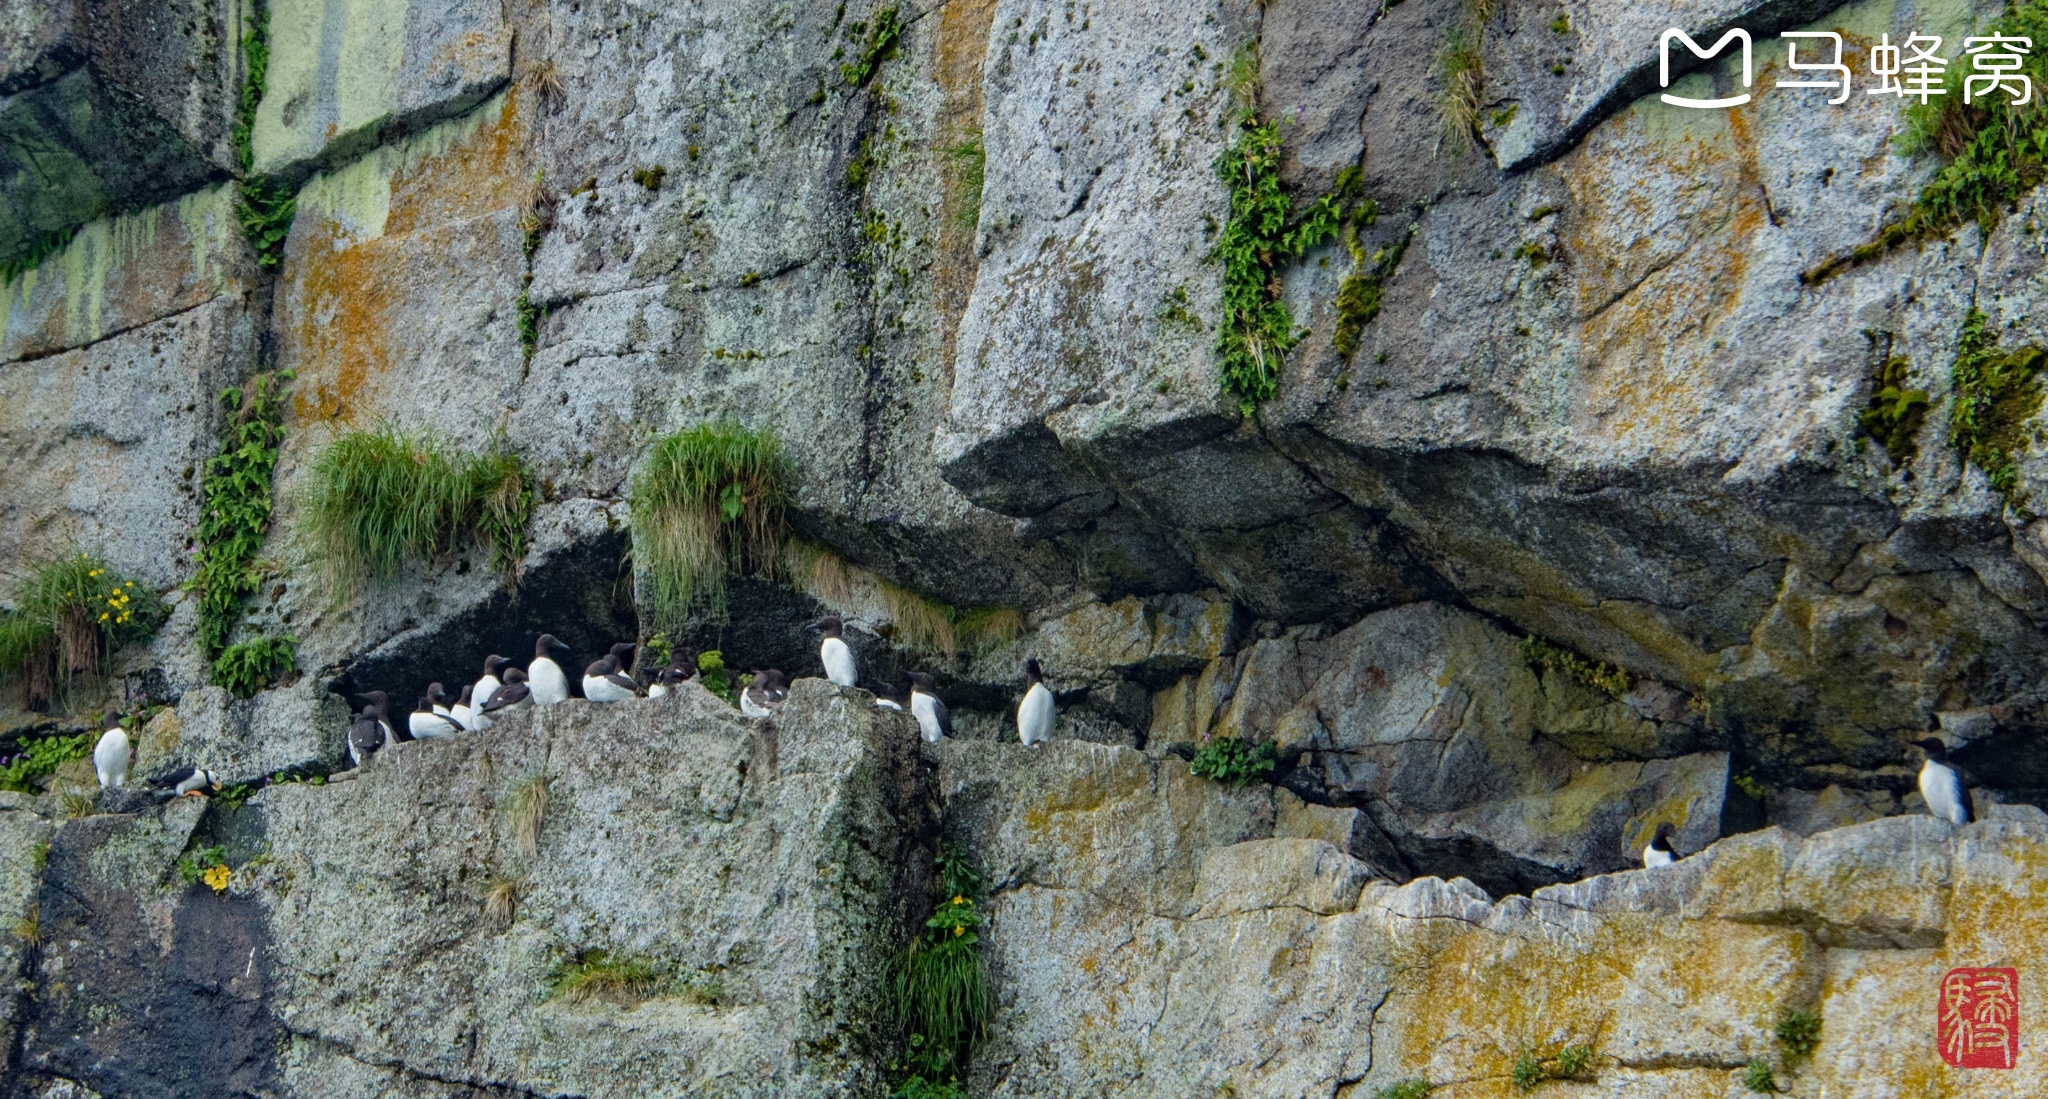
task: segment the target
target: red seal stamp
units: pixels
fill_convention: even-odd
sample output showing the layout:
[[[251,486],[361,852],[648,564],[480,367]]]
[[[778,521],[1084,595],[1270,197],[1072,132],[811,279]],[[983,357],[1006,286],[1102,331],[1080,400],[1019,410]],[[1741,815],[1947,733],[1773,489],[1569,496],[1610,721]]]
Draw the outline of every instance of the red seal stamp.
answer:
[[[1949,1066],[1961,1068],[2011,1069],[2019,1053],[2019,1008],[2018,973],[2016,968],[1954,968],[1943,977],[1940,986],[1937,1032],[1940,1055]]]

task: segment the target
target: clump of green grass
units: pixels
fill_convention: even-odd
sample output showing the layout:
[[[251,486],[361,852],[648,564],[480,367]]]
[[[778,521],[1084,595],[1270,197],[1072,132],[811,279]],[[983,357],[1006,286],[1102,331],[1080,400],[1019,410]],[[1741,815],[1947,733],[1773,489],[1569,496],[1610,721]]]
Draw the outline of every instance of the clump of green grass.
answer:
[[[1766,1094],[1778,1091],[1778,1087],[1770,1065],[1762,1059],[1753,1059],[1746,1065],[1743,1078],[1744,1087],[1751,1092]]]
[[[1348,358],[1357,351],[1364,327],[1379,315],[1384,301],[1384,285],[1398,267],[1415,232],[1413,225],[1401,236],[1368,254],[1359,238],[1359,227],[1373,225],[1377,218],[1377,205],[1366,199],[1352,225],[1346,227],[1344,241],[1353,261],[1353,269],[1342,282],[1336,300],[1337,323],[1333,335],[1333,346],[1339,354]]]
[[[1392,1085],[1377,1090],[1374,1095],[1374,1099],[1427,1099],[1433,1087],[1425,1080],[1417,1078],[1398,1082]]]
[[[958,641],[954,623],[956,612],[949,606],[877,578],[876,587],[884,612],[894,626],[896,643],[921,651],[943,655],[950,662],[958,655]]]
[[[648,998],[658,989],[660,981],[654,966],[644,959],[615,955],[603,950],[587,950],[561,966],[550,983],[549,998],[565,1000],[572,1003],[586,1003],[597,1000],[628,1001]]]
[[[530,859],[537,855],[550,796],[549,786],[545,775],[529,775],[514,784],[506,799],[505,806],[510,834],[516,847],[523,856]]]
[[[1858,417],[1864,431],[1884,447],[1894,466],[1902,466],[1911,462],[1917,451],[1917,434],[1923,422],[1930,402],[1925,391],[1910,387],[1909,364],[1905,356],[1889,356],[1873,376],[1874,392],[1869,405]]]
[[[1514,1061],[1509,1078],[1518,1090],[1531,1090],[1543,1083],[1554,1080],[1581,1080],[1586,1078],[1591,1068],[1593,1052],[1588,1046],[1575,1045],[1565,1047],[1550,1057],[1542,1057],[1532,1052],[1524,1052]]]
[[[635,478],[630,493],[634,567],[641,590],[652,604],[656,621],[666,627],[679,626],[700,603],[715,617],[724,617],[727,572],[747,569],[764,574],[772,573],[783,534],[783,512],[788,503],[787,464],[775,436],[730,424],[703,425],[658,440]]]
[[[1453,27],[1437,55],[1436,67],[1440,88],[1439,110],[1443,139],[1455,153],[1468,150],[1476,140],[1481,113],[1484,90],[1483,60],[1479,43],[1481,32],[1476,28]]]
[[[495,871],[487,880],[482,898],[485,911],[492,919],[501,923],[509,923],[515,914],[521,885],[517,877]]]
[[[2017,488],[2019,455],[2029,446],[2028,426],[2041,407],[2044,394],[2036,379],[2048,357],[2048,350],[2032,345],[2004,352],[1996,346],[1996,334],[1983,311],[1972,307],[1966,315],[1951,373],[1954,395],[1950,416],[1949,441],[1966,461],[1984,471],[1992,488],[2012,503]]]
[[[61,800],[64,819],[80,819],[93,815],[95,811],[95,800],[91,795],[77,792],[65,793]]]
[[[290,371],[258,374],[243,385],[224,390],[220,399],[228,418],[220,453],[207,462],[202,487],[204,510],[196,532],[199,554],[197,571],[187,586],[198,594],[199,636],[203,657],[216,664],[240,619],[240,600],[257,589],[261,576],[257,555],[270,526],[273,510],[273,478],[283,434],[283,386],[292,379]]]
[[[1788,1057],[1801,1058],[1809,1056],[1818,1045],[1821,1038],[1822,1018],[1816,1011],[1796,1010],[1786,1015],[1775,1028],[1775,1039]]]
[[[960,142],[945,149],[949,161],[955,166],[962,200],[956,211],[956,225],[965,232],[973,232],[978,226],[985,184],[986,151],[983,142],[983,133],[980,127],[969,127]]]
[[[151,636],[168,615],[156,592],[110,568],[98,554],[73,548],[53,557],[30,560],[26,572],[16,577],[9,592],[10,609],[0,614],[0,672],[20,678],[24,686],[24,708],[33,708],[62,694],[75,674],[98,672],[115,649]]]
[[[896,1068],[921,1086],[957,1079],[985,1031],[991,1002],[975,929],[983,922],[975,906],[986,879],[954,845],[946,844],[935,861],[944,894],[919,936],[896,958],[891,968],[892,1015],[905,1044]]]
[[[230,646],[212,663],[211,680],[237,698],[248,698],[291,675],[296,669],[295,636],[286,635],[279,637],[264,637]]]
[[[840,66],[843,85],[856,89],[863,86],[871,79],[882,63],[894,55],[903,30],[898,7],[890,6],[876,13],[871,21],[852,24],[848,29],[857,38],[866,33],[865,44],[861,47],[857,58]]]
[[[497,438],[483,454],[461,454],[427,435],[384,424],[372,430],[349,430],[316,455],[311,465],[303,528],[330,579],[338,588],[395,575],[407,559],[429,561],[468,541],[490,548],[493,566],[510,575],[525,552],[525,528],[533,504],[532,480],[521,461]]]
[[[1531,666],[1562,674],[1586,686],[1619,700],[1634,688],[1633,677],[1624,669],[1593,660],[1532,635],[1522,639],[1518,645],[1521,655]]]
[[[1257,779],[1263,779],[1276,768],[1276,744],[1271,740],[1255,745],[1236,737],[1218,737],[1211,739],[1199,749],[1190,764],[1190,771],[1196,775],[1236,787],[1242,787]]]

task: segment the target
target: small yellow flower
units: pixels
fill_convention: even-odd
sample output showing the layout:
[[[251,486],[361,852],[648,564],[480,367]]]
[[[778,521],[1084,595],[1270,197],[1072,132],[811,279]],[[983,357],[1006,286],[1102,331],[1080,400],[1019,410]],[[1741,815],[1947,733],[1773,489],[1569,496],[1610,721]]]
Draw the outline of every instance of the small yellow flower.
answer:
[[[960,895],[956,895],[952,902],[955,905],[960,905],[964,903],[964,896]]]
[[[226,865],[218,865],[206,870],[201,879],[218,894],[225,892],[232,873]]]
[[[101,570],[95,569],[94,570],[90,570],[88,574],[89,578],[95,578],[101,575]]]
[[[136,585],[134,583],[131,579],[130,581],[126,582],[125,587],[132,588]]]
[[[99,621],[104,622],[108,620],[109,616],[107,613],[104,612],[99,615]]]
[[[955,930],[956,937],[964,934],[964,927],[956,926],[954,930]]]

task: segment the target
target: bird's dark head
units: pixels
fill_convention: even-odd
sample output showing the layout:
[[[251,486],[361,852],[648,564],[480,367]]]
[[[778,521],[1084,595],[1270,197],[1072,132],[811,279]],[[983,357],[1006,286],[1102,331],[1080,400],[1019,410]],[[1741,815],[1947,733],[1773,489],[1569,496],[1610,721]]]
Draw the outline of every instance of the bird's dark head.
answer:
[[[534,655],[536,659],[546,658],[567,655],[570,651],[568,646],[551,634],[543,634],[536,640]]]
[[[1675,836],[1675,826],[1669,821],[1659,823],[1655,833],[1655,840],[1668,845]]]
[[[843,620],[838,614],[825,615],[811,624],[809,628],[820,631],[825,637],[840,637],[843,631]]]
[[[474,688],[474,684],[465,684],[456,703],[463,706],[471,706],[473,698]]]
[[[437,705],[443,705],[447,703],[448,697],[444,684],[440,682],[432,682],[427,689],[427,699],[430,704]]]
[[[428,696],[421,696],[416,703],[415,713],[427,713],[431,711],[432,705]]]
[[[511,661],[502,655],[493,654],[486,657],[484,668],[484,674],[488,676],[499,677]]]
[[[1948,751],[1947,745],[1942,740],[1932,737],[1927,737],[1916,742],[1917,746],[1921,748],[1926,758],[1933,761],[1940,762],[1944,760]]]
[[[934,687],[935,681],[931,674],[923,672],[911,672],[910,677],[913,687],[918,690],[928,692]]]
[[[380,689],[368,692],[361,693],[356,696],[359,700],[367,702],[373,710],[381,710],[388,707],[388,694]]]
[[[358,713],[358,717],[364,719],[373,721],[378,718],[378,713],[376,707],[371,704],[365,704]]]
[[[527,674],[521,669],[514,667],[506,669],[503,679],[504,684],[527,682]]]
[[[1024,667],[1027,683],[1034,684],[1042,682],[1043,678],[1042,668],[1036,658],[1027,658]]]
[[[629,665],[637,647],[634,643],[618,643],[611,646],[608,655],[615,659],[621,668]]]

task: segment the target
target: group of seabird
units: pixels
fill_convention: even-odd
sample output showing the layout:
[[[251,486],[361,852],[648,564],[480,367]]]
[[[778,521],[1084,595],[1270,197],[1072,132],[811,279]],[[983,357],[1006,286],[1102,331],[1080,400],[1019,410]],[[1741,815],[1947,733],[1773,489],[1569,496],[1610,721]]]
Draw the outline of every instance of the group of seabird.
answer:
[[[136,750],[126,730],[116,719],[97,742],[92,756],[97,777],[102,789],[123,787],[129,771],[136,758]],[[218,774],[202,767],[165,779],[154,780],[151,785],[166,797],[203,796],[208,791],[217,791],[221,785]]]
[[[1915,742],[1925,757],[1918,775],[1918,787],[1932,815],[1956,825],[1965,825],[1976,821],[1974,803],[1968,785],[1954,767],[1947,762],[1948,747],[1941,739],[1930,737]],[[1676,830],[1670,822],[1658,824],[1654,839],[1643,851],[1642,860],[1645,868],[1669,866],[1680,857],[1671,842]]]

